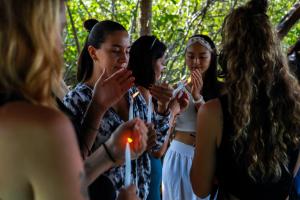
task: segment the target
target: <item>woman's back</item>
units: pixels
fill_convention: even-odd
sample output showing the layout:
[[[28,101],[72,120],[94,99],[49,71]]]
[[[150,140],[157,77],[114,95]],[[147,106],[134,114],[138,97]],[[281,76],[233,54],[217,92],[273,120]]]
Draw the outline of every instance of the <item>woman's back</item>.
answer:
[[[298,157],[298,150],[288,146],[286,153],[289,159],[288,169],[284,168],[283,163],[281,168],[282,174],[279,180],[272,182],[271,180],[263,182],[255,182],[248,174],[247,170],[248,166],[246,162],[242,157],[237,161],[233,146],[234,130],[232,117],[228,110],[228,99],[227,95],[220,97],[220,101],[222,109],[223,117],[222,139],[217,151],[216,176],[218,180],[220,188],[219,195],[224,198],[226,195],[230,194],[240,199],[273,199],[273,200],[286,198],[291,190],[293,178],[293,173]]]
[[[57,111],[53,109],[41,106],[33,105],[24,101],[7,102],[0,107],[0,155],[1,159],[0,166],[0,199],[7,199],[11,200],[18,199],[41,199],[45,200],[50,199],[84,199],[81,193],[83,184],[83,168],[75,138],[73,129],[67,118]]]

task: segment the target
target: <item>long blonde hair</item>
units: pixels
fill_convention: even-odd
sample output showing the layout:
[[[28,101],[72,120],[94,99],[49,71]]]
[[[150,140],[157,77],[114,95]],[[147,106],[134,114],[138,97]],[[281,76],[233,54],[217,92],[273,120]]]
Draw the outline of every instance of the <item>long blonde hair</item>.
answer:
[[[60,9],[63,4],[62,0],[0,0],[0,72],[1,76],[0,81],[0,92],[7,94],[16,94],[20,95],[28,101],[34,104],[38,104],[50,106],[54,105],[52,90],[56,90],[59,86],[62,76],[62,61],[59,44],[60,26]]]
[[[228,15],[224,22],[222,46],[223,52],[223,58],[226,70],[226,87],[228,92],[229,106],[229,110],[233,118],[234,132],[233,142],[237,160],[245,160],[249,176],[256,181],[278,180],[282,173],[282,166],[288,168],[289,160],[287,152],[290,147],[298,148],[299,142],[300,120],[300,89],[295,77],[291,75],[287,64],[286,57],[282,52],[279,42],[276,35],[273,31],[268,16],[266,15],[267,5],[267,0],[252,0],[247,4],[238,8]]]

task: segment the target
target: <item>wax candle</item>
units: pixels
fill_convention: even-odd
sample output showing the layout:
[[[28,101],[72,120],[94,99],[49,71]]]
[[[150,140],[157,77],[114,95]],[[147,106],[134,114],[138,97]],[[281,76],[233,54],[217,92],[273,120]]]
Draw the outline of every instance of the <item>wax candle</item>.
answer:
[[[125,187],[129,186],[131,183],[131,159],[130,144],[132,141],[132,139],[130,138],[128,138],[126,143],[125,156]]]

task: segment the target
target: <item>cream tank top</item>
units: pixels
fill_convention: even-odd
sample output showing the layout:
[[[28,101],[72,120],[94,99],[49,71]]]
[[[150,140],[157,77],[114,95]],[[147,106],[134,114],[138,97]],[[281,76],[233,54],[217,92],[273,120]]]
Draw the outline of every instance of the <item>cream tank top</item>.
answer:
[[[175,128],[175,131],[186,132],[196,132],[196,128],[197,112],[195,106],[195,105],[193,102],[193,97],[189,91],[185,90],[187,92],[189,99],[189,104],[187,109],[177,117]]]

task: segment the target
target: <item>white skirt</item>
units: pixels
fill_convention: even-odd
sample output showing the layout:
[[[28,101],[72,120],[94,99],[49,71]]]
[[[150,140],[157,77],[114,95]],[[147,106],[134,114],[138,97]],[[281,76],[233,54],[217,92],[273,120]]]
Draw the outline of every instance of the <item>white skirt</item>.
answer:
[[[192,162],[194,154],[194,147],[175,140],[173,140],[164,158],[163,164],[162,175],[162,200],[209,200],[209,196],[203,199],[196,196],[193,191],[191,186],[189,172],[190,174],[190,169],[192,165]]]

